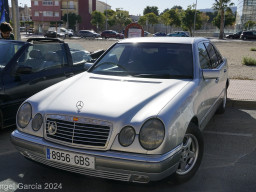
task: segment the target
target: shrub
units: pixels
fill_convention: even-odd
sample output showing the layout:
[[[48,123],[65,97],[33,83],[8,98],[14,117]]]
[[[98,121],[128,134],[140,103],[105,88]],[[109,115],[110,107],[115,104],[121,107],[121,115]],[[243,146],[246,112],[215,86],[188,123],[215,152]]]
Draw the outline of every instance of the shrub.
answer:
[[[243,57],[242,65],[243,63],[243,65],[252,66],[256,66],[256,59],[249,57]]]
[[[256,51],[256,48],[251,48],[250,51]]]

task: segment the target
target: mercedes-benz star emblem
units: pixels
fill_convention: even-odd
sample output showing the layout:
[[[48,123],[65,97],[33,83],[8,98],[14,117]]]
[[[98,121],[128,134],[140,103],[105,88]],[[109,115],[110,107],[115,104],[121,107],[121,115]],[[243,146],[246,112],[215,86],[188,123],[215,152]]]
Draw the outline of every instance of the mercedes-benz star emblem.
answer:
[[[57,133],[57,123],[55,122],[50,122],[48,125],[48,133],[51,135],[53,135]]]
[[[82,101],[78,101],[76,105],[76,106],[78,110],[78,112],[80,112],[84,105],[84,103]]]

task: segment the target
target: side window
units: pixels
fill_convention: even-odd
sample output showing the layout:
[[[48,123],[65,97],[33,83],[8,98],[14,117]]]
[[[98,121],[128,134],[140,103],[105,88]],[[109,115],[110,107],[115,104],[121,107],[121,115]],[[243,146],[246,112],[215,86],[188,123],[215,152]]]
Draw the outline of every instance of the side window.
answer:
[[[217,68],[219,65],[218,59],[214,48],[212,44],[208,43],[205,43],[206,48],[210,58],[211,62],[212,69],[213,68]]]
[[[206,48],[203,43],[199,43],[198,48],[199,57],[200,65],[201,69],[209,69],[211,68],[210,59],[207,52]]]
[[[218,60],[218,61],[220,65],[223,61],[223,59],[220,53],[217,49],[218,48],[214,47]]]
[[[23,66],[23,67],[27,67],[27,73],[34,73],[39,72],[44,70],[55,69],[61,68],[67,65],[67,60],[65,52],[62,44],[54,44],[50,43],[48,44],[35,44],[28,47],[27,49],[21,56],[18,60],[18,67]]]

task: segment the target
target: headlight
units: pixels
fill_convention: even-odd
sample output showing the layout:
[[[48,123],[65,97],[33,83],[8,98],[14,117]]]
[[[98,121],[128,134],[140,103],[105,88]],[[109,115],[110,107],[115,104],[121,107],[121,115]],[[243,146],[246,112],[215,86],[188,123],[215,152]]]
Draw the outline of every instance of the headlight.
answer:
[[[129,127],[124,127],[121,131],[119,135],[119,142],[122,146],[126,147],[130,146],[133,142],[136,134],[134,129],[133,128],[128,126]]]
[[[37,114],[36,115],[33,119],[32,122],[32,128],[34,131],[38,131],[41,127],[43,123],[43,118],[41,114],[39,113]]]
[[[19,110],[17,116],[17,123],[19,127],[24,128],[28,125],[31,119],[32,113],[32,108],[30,104],[28,103],[26,103],[22,105]]]
[[[142,127],[140,131],[139,138],[141,144],[143,148],[144,148],[147,150],[153,150],[159,147],[163,141],[165,133],[165,129],[163,123],[158,119],[151,119],[147,121],[146,121]]]

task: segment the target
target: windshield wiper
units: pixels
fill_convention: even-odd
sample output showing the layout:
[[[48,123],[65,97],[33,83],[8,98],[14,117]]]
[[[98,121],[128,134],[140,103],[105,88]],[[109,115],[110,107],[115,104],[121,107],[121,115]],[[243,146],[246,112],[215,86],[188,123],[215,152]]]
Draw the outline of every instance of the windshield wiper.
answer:
[[[134,77],[149,78],[158,78],[162,79],[160,78],[165,79],[192,79],[192,76],[184,75],[178,75],[162,74],[135,74],[131,75]]]

